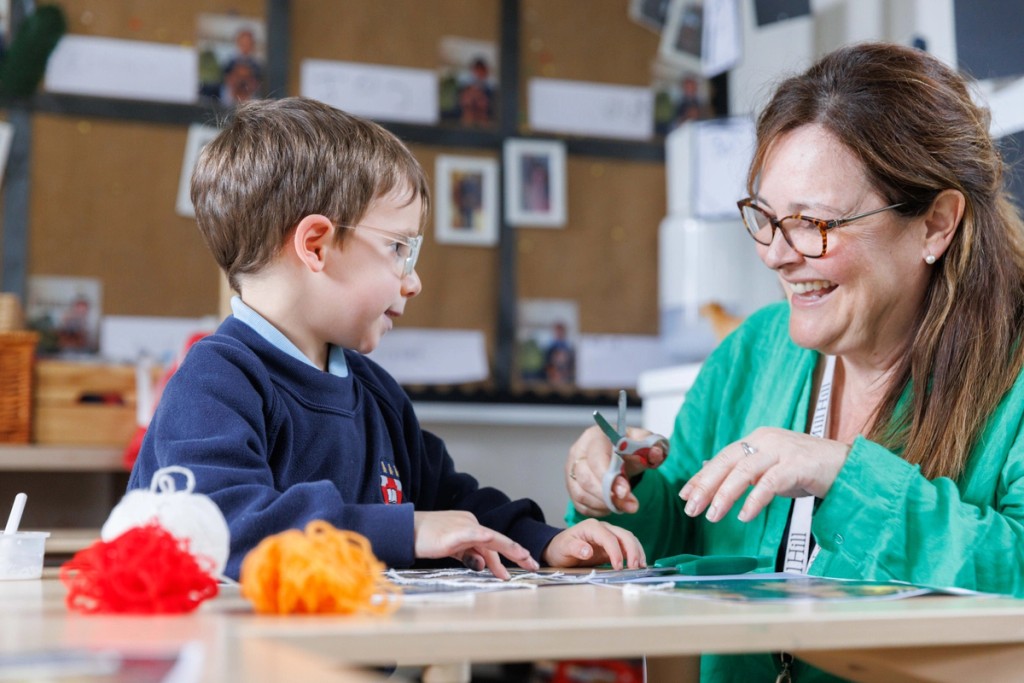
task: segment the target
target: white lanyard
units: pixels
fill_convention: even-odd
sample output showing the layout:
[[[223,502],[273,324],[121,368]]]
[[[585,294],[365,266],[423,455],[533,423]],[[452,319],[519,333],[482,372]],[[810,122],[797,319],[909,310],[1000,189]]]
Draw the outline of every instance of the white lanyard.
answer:
[[[811,525],[814,502],[814,496],[805,496],[794,500],[782,571],[802,573],[806,573],[817,554],[819,547],[815,547],[814,552],[810,554]],[[811,436],[822,438],[826,437],[830,413],[830,404],[835,364],[835,356],[826,356],[825,366],[809,432]]]

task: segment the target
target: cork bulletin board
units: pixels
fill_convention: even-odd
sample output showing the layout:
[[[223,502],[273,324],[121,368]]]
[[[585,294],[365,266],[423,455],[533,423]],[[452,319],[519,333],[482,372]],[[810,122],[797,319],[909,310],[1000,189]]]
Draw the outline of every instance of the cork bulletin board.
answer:
[[[220,276],[192,221],[174,212],[187,126],[37,112],[33,117],[29,241],[29,273],[100,277],[104,284],[103,312],[120,315],[198,316],[217,313]],[[570,153],[567,162],[567,221],[562,229],[514,227],[517,297],[577,300],[582,333],[657,334],[657,239],[659,222],[667,210],[663,163]],[[501,0],[333,0],[293,0],[289,5],[289,94],[298,93],[301,60],[312,58],[436,69],[439,43],[445,35],[496,42],[500,34]],[[628,19],[628,0],[522,0],[520,7],[520,81],[537,76],[630,85],[647,85],[659,37]],[[497,248],[439,243],[429,235],[417,269],[424,283],[423,293],[408,307],[403,326],[480,329],[494,342],[500,281]],[[143,0],[116,3],[100,0],[61,0],[72,33],[181,44],[193,42],[199,12],[263,16],[265,1]],[[439,154],[500,159],[500,141],[492,148],[410,144],[430,177]],[[525,88],[520,87],[520,110],[526,112]],[[528,135],[524,114],[515,129]]]

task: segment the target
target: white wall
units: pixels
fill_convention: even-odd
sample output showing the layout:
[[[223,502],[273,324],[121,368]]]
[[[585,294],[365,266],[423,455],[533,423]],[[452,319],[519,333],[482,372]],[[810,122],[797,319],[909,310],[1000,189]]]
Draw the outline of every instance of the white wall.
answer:
[[[753,0],[741,0],[742,50],[742,61],[729,72],[728,92],[729,96],[729,114],[740,115],[759,111],[766,102],[778,81],[809,66],[813,59],[814,18],[810,16],[798,17],[760,27],[756,26]]]
[[[809,66],[815,59],[844,44],[873,40],[888,40],[909,45],[915,36],[926,40],[928,51],[951,64],[955,64],[955,41],[953,0],[811,0],[812,14],[760,27],[755,25],[753,0],[741,0],[744,61],[731,72],[729,86],[730,114],[755,113],[765,102],[778,81]]]
[[[891,0],[887,4],[888,8],[886,31],[883,35],[886,39],[904,44],[910,44],[914,37],[920,37],[924,39],[929,52],[949,64],[956,65],[955,29],[953,0]]]

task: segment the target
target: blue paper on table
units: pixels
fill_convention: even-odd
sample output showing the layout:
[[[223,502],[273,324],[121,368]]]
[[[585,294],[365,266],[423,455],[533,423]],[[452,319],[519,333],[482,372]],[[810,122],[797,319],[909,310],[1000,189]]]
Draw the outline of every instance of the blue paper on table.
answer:
[[[985,595],[977,592],[953,588],[936,588],[895,581],[875,581],[827,578],[788,573],[764,573],[739,576],[729,576],[701,578],[676,576],[663,577],[663,581],[671,581],[674,585],[672,594],[688,597],[746,602],[842,601],[863,600],[887,600],[929,595]]]

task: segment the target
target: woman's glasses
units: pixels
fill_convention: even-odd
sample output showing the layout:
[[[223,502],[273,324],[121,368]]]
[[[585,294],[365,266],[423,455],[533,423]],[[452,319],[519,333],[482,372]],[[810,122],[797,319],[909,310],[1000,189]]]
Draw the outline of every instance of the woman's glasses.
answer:
[[[777,230],[781,232],[786,242],[796,251],[808,258],[820,258],[828,252],[828,231],[872,215],[903,206],[904,203],[899,203],[841,219],[826,220],[797,214],[777,219],[755,203],[755,199],[751,197],[737,202],[746,229],[753,239],[766,247],[771,244]]]

